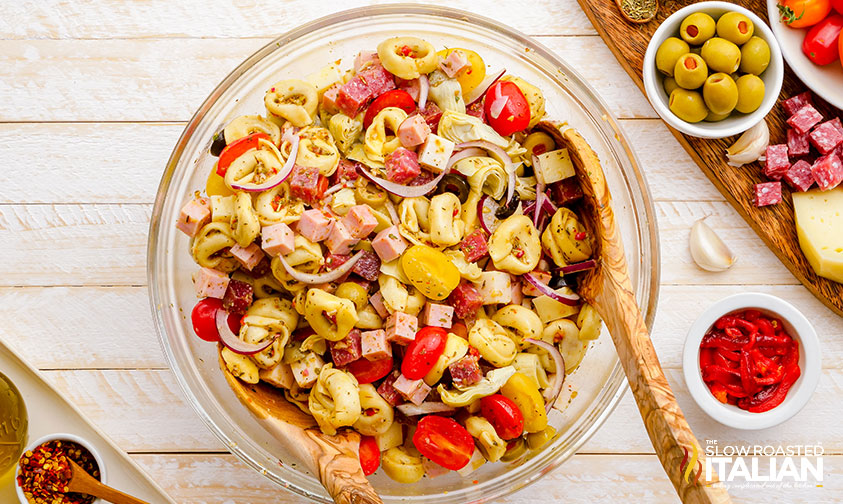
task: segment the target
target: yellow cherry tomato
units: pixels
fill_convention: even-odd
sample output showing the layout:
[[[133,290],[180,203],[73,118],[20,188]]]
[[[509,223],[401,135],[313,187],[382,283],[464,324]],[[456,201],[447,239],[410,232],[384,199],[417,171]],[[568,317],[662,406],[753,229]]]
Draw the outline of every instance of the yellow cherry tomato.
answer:
[[[545,403],[535,383],[528,377],[517,371],[500,390],[501,394],[514,402],[523,415],[524,423],[524,431],[528,433],[537,433],[543,431],[547,426],[547,416],[545,410]]]
[[[413,285],[428,298],[435,300],[444,300],[458,286],[460,279],[459,271],[446,255],[440,251],[425,245],[413,245],[401,256],[401,264],[405,274]]]
[[[212,168],[206,183],[206,192],[208,196],[228,196],[234,194],[225,183],[223,177],[217,174],[216,165]]]
[[[457,50],[461,52],[465,55],[470,67],[464,70],[457,76],[457,80],[461,86],[463,95],[466,96],[472,92],[486,77],[486,70],[484,61],[477,53],[471,50],[460,48],[451,48],[449,49],[444,49],[438,52],[437,56],[445,58],[452,52]]]

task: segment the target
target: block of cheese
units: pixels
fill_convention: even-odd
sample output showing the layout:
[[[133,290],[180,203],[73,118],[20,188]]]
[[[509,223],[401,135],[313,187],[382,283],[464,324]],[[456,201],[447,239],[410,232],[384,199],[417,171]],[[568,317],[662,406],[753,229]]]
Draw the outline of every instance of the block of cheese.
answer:
[[[843,187],[838,187],[832,190],[823,192],[816,190],[792,194],[794,206],[798,239],[801,247],[805,255],[812,267],[818,275],[843,284]]]
[[[538,165],[534,167],[536,176],[539,182],[547,185],[568,178],[575,176],[574,167],[567,149],[564,148],[537,155]]]

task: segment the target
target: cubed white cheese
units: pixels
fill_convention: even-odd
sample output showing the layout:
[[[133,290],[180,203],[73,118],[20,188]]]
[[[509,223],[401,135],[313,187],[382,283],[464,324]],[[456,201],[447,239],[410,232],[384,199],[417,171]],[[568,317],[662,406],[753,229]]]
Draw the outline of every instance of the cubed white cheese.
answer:
[[[574,167],[567,149],[563,148],[541,154],[537,156],[538,164],[534,169],[538,182],[545,185],[560,181],[567,178],[575,176]]]
[[[287,389],[291,388],[295,380],[294,376],[292,372],[291,366],[283,362],[281,362],[268,369],[261,369],[259,372],[260,379],[276,387]]]
[[[443,171],[446,167],[455,147],[455,143],[449,140],[434,134],[430,134],[420,148],[418,158],[419,164],[437,173]]]
[[[483,300],[483,305],[502,303],[507,304],[511,302],[511,278],[508,273],[499,271],[482,272],[479,279],[474,284]]]
[[[308,352],[303,359],[293,362],[290,366],[296,383],[302,388],[309,388],[314,385],[323,366],[324,362],[320,356],[313,352]]]
[[[336,64],[331,63],[318,71],[311,74],[305,77],[305,81],[316,87],[317,91],[320,96],[335,83],[339,82],[342,78],[339,68]]]
[[[353,190],[349,188],[343,188],[333,194],[331,206],[335,213],[343,216],[347,214],[350,208],[356,205],[355,195]]]
[[[543,295],[533,299],[533,303],[536,312],[543,323],[546,324],[552,321],[568,317],[575,314],[579,311],[579,307],[566,305],[547,296]],[[561,294],[570,294],[573,292],[565,286],[555,291]]]
[[[211,206],[212,222],[222,222],[229,223],[234,215],[234,196],[219,196],[215,195],[210,197],[211,201]]]
[[[382,452],[394,447],[401,446],[403,443],[403,425],[399,422],[393,422],[389,429],[382,434],[374,436],[379,449]]]

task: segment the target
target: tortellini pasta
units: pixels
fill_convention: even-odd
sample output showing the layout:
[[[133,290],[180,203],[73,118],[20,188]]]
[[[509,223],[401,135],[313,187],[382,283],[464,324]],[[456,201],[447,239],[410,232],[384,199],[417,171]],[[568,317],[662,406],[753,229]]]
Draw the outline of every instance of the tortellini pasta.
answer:
[[[228,371],[234,376],[247,383],[254,384],[258,383],[259,379],[259,369],[253,360],[247,356],[238,354],[225,347],[222,350],[221,355]]]
[[[463,97],[461,85],[456,79],[449,79],[443,72],[436,70],[429,77],[429,97],[441,110],[462,113],[466,113],[466,105]]]
[[[279,223],[291,224],[299,220],[305,209],[305,205],[300,199],[292,199],[290,196],[290,188],[289,183],[285,182],[269,190],[259,193],[254,202],[254,207],[261,225],[271,225]]]
[[[530,121],[527,128],[533,128],[545,115],[545,99],[541,90],[537,87],[527,82],[523,79],[519,77],[509,76],[505,76],[500,80],[507,80],[514,83],[522,92],[527,100],[530,111]]]
[[[538,231],[528,216],[522,215],[512,215],[502,222],[492,234],[488,243],[489,253],[497,269],[518,275],[527,273],[535,269],[541,257],[541,244]]]
[[[353,375],[334,368],[330,365],[326,365],[321,370],[318,378],[309,395],[308,402],[308,408],[322,431],[328,435],[335,435],[338,428],[353,425],[359,418],[362,411],[357,381]]]
[[[274,144],[260,138],[258,142],[259,147],[247,151],[234,160],[225,172],[224,180],[229,189],[234,190],[234,186],[242,186],[248,184],[261,184],[280,172],[285,164],[285,160]]]
[[[239,336],[241,340],[253,344],[257,344],[273,338],[276,340],[266,349],[252,356],[257,365],[264,369],[268,369],[279,363],[284,355],[284,348],[292,331],[296,327],[298,320],[298,315],[294,310],[290,301],[282,298],[272,297],[257,300],[250,306],[242,320]]]
[[[542,323],[538,316],[534,311],[520,305],[509,305],[500,309],[490,318],[494,321],[510,331],[519,349],[524,349],[530,345],[523,340],[527,338],[538,339],[542,337],[543,327]]]
[[[577,368],[584,357],[587,349],[588,343],[580,338],[580,332],[577,326],[572,320],[566,319],[561,319],[549,323],[545,329],[543,340],[549,342],[557,344],[564,360],[566,373],[571,373]],[[542,363],[546,368],[555,373],[554,365],[547,356],[546,360]]]
[[[522,352],[517,354],[513,362],[513,366],[517,372],[521,373],[528,377],[538,387],[544,389],[550,384],[545,370],[541,363],[538,354],[526,353]],[[567,362],[566,367],[567,370]]]
[[[430,228],[430,239],[435,245],[446,247],[457,244],[462,240],[465,226],[465,223],[460,219],[461,205],[459,198],[454,193],[443,193],[435,196],[431,199],[428,211],[428,216]]]
[[[383,328],[384,321],[377,312],[372,305],[368,305],[357,312],[358,319],[354,327],[364,330],[374,330]]]
[[[466,260],[465,254],[460,251],[454,250],[445,250],[444,253],[459,271],[461,278],[473,282],[477,281],[481,278],[482,270],[477,264]]]
[[[350,300],[341,298],[317,288],[308,289],[305,301],[305,313],[304,317],[317,334],[328,341],[339,341],[346,337],[357,322],[357,312],[354,305]]]
[[[436,69],[438,62],[438,58],[432,44],[417,37],[395,37],[385,40],[378,45],[377,52],[381,63],[387,71],[402,79],[409,80],[418,78],[422,74],[428,74]]]
[[[263,133],[269,136],[273,144],[278,145],[281,143],[281,132],[279,126],[269,121],[258,115],[244,115],[236,118],[226,125],[223,131],[224,137],[227,145],[239,139],[255,133]]]
[[[396,132],[397,132],[400,125],[407,117],[407,113],[402,109],[395,107],[386,107],[377,114],[370,125],[367,129],[365,134],[364,147],[365,152],[368,158],[381,162],[383,162],[386,156],[396,150],[401,144]]]
[[[576,215],[570,208],[560,207],[553,216],[549,224],[542,234],[541,241],[545,250],[551,257],[556,265],[561,267],[573,263],[584,261],[591,257],[592,253],[591,239]]]
[[[427,198],[423,197],[404,198],[398,206],[397,212],[399,217],[399,232],[402,236],[415,245],[431,245],[429,212],[430,202]]]
[[[403,446],[398,446],[387,449],[381,456],[381,466],[386,474],[392,479],[400,483],[414,483],[422,479],[425,473],[422,459],[420,455],[411,454],[407,448]]]
[[[277,82],[266,93],[264,101],[270,120],[277,123],[281,123],[286,120],[296,127],[303,127],[311,124],[316,113],[318,104],[318,94],[315,86],[305,81],[296,79],[290,79]]]
[[[300,138],[296,163],[301,166],[317,168],[321,175],[328,176],[332,175],[336,170],[339,164],[340,156],[338,149],[334,143],[330,132],[326,128],[311,126],[302,129],[299,133]]]
[[[406,286],[396,278],[382,274],[378,276],[378,281],[382,295],[384,305],[390,313],[397,311],[406,311],[409,294]]]
[[[495,429],[487,419],[480,416],[469,416],[465,422],[465,428],[476,440],[478,448],[488,462],[497,462],[503,455],[506,451],[507,443],[498,436]]]
[[[344,154],[348,153],[355,141],[359,139],[363,130],[362,122],[356,119],[347,116],[341,113],[337,113],[331,117],[328,123],[328,128],[340,152]]]
[[[303,297],[306,293],[307,284],[298,281],[291,276],[286,270],[280,260],[280,256],[275,256],[270,263],[272,276],[276,279],[281,286],[289,292],[297,296],[300,292]],[[296,308],[302,316],[304,313],[304,302],[296,304]]]
[[[392,406],[380,396],[373,385],[369,384],[361,384],[358,388],[361,409],[363,413],[359,417],[352,427],[363,435],[374,436],[384,434],[391,426],[394,420],[394,412]]]
[[[298,270],[309,273],[313,273],[319,270],[324,263],[324,259],[320,245],[309,240],[301,235],[296,235],[294,241],[295,250],[285,256],[287,263]]]
[[[508,335],[506,330],[496,322],[490,319],[478,319],[469,331],[468,340],[471,345],[478,350],[483,359],[497,367],[502,367],[511,364],[515,358],[517,351],[516,345]]]
[[[580,312],[577,317],[577,325],[580,329],[579,338],[583,340],[593,340],[599,337],[601,330],[601,319],[595,308],[589,304],[584,304],[580,310]]]
[[[428,300],[422,292],[411,285],[407,285],[407,290],[408,294],[407,301],[407,305],[404,311],[406,313],[417,317]]]
[[[239,263],[226,251],[236,244],[231,228],[227,223],[211,222],[203,227],[194,239],[191,248],[191,252],[196,263],[204,267],[211,268],[226,272],[231,272],[238,268]]]
[[[231,221],[231,226],[233,233],[233,237],[240,247],[246,247],[254,241],[260,233],[261,229],[260,221],[253,207],[251,196],[245,192],[238,192],[235,197],[234,206],[234,215]]]

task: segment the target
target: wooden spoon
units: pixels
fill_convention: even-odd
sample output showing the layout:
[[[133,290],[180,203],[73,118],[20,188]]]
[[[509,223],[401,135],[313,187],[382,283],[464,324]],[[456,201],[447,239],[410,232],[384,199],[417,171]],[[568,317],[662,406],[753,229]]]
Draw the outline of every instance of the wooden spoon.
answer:
[[[662,465],[683,502],[687,504],[731,503],[728,492],[720,486],[709,486],[718,480],[712,473],[712,481],[705,481],[699,474],[706,467],[703,453],[680,408],[665,377],[632,290],[620,234],[615,222],[609,190],[598,157],[579,133],[548,122],[541,122],[538,127],[553,137],[559,147],[567,147],[584,194],[582,220],[592,241],[594,257],[597,261],[597,267],[583,274],[578,284],[578,293],[597,310],[604,321],[612,337],[650,439]],[[692,465],[689,475],[684,474],[688,464]],[[697,464],[697,454],[702,465]]]
[[[337,504],[383,504],[381,500],[363,473],[359,460],[359,434],[352,430],[346,429],[333,436],[323,434],[313,418],[286,400],[281,390],[263,383],[247,384],[230,373],[220,354],[219,363],[229,385],[239,399],[286,450],[303,462],[312,473],[318,475],[320,481]]]
[[[68,458],[71,470],[71,477],[68,483],[68,492],[91,495],[97,497],[114,504],[149,504],[147,502],[131,496],[110,487],[104,484],[92,476],[75,462]]]

